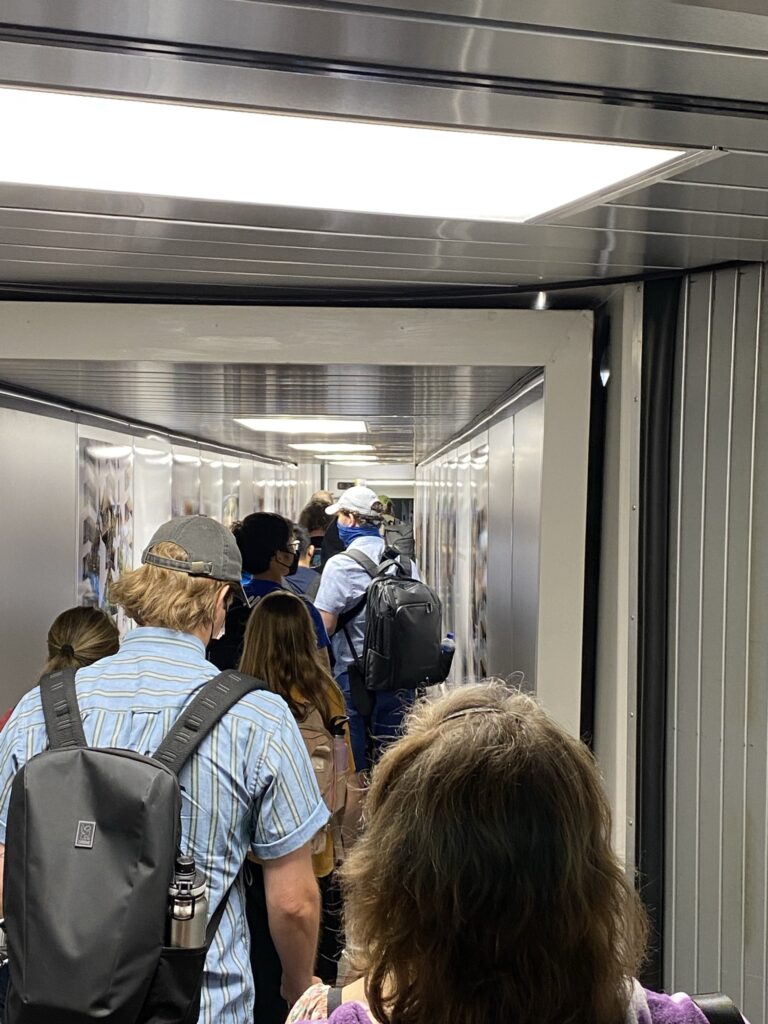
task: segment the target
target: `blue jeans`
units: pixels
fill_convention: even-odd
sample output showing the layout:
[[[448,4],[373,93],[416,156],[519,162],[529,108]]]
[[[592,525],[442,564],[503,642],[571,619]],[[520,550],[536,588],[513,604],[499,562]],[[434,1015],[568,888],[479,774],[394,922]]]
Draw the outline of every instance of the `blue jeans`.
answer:
[[[351,743],[356,770],[361,771],[371,767],[378,759],[385,748],[401,735],[403,718],[414,702],[415,690],[405,690],[389,692],[382,691],[371,694],[372,700],[372,709],[370,715],[362,716],[356,708],[352,699],[348,674],[345,672],[337,678],[337,682],[344,695],[349,719]]]

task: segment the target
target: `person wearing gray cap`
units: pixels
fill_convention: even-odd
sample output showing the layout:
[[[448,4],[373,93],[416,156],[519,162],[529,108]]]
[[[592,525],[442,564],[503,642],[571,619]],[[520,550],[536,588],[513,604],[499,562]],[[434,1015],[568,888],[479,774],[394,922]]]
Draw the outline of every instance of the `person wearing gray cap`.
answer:
[[[252,1024],[255,995],[250,964],[242,885],[235,882],[249,850],[262,862],[272,938],[283,965],[283,996],[291,1002],[311,984],[319,924],[319,896],[311,861],[310,840],[327,823],[328,811],[320,795],[307,750],[289,707],[276,695],[260,689],[242,698],[222,719],[179,773],[183,797],[181,846],[210,881],[209,904],[212,912],[231,888],[228,903],[206,961],[199,1021],[203,1024]],[[142,555],[142,567],[125,573],[113,583],[110,596],[138,626],[125,636],[118,653],[78,671],[75,682],[86,741],[91,746],[121,747],[149,756],[200,688],[219,671],[205,657],[205,647],[222,629],[230,600],[248,601],[241,585],[241,555],[232,533],[217,522],[201,515],[173,519],[157,530]],[[7,727],[0,734],[0,844],[5,840],[6,805],[13,776],[25,761],[44,749],[48,741],[38,687],[24,697]]]

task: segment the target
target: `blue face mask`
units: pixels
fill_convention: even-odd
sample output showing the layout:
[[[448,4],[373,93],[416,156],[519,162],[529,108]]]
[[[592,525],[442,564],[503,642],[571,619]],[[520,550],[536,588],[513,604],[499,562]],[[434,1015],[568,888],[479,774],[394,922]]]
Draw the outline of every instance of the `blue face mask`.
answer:
[[[339,536],[346,549],[357,538],[365,536],[374,536],[378,537],[380,535],[378,527],[374,525],[364,526],[346,526],[339,523],[338,528]]]

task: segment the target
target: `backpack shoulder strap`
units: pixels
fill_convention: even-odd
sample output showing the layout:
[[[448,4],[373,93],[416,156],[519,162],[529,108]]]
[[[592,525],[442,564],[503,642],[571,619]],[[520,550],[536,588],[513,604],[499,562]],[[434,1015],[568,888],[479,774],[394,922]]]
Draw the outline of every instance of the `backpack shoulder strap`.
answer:
[[[343,555],[350,558],[366,571],[368,575],[374,578],[378,575],[380,567],[370,558],[361,551],[352,548],[344,550]]]
[[[67,668],[43,676],[39,682],[41,701],[50,748],[55,749],[81,747],[87,746],[84,734],[75,687],[75,669]]]
[[[221,673],[205,684],[197,695],[184,710],[153,755],[177,775],[189,758],[224,714],[248,693],[257,690],[268,690],[267,684],[263,681],[229,669]]]
[[[738,1008],[728,996],[721,993],[705,993],[691,996],[692,1001],[698,1006],[710,1024],[744,1024],[744,1019]]]

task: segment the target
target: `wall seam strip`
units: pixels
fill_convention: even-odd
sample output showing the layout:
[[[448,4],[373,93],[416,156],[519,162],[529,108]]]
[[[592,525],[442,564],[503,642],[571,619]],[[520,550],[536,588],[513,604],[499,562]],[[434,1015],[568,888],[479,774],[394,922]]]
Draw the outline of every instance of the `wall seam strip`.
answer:
[[[670,985],[675,986],[676,967],[677,875],[675,869],[677,858],[678,748],[679,716],[678,688],[680,659],[679,650],[680,575],[680,541],[682,534],[682,511],[683,459],[685,428],[685,410],[689,303],[690,297],[690,279],[686,278],[683,294],[683,320],[681,334],[682,341],[680,387],[677,483],[678,496],[677,505],[674,623],[674,650],[673,721],[672,795],[673,821],[671,832],[672,852],[672,870],[669,874],[672,887],[670,904],[671,910],[671,970]]]
[[[718,840],[719,846],[718,925],[718,991],[722,990],[723,909],[724,863],[724,833],[725,733],[725,694],[728,605],[728,575],[731,493],[732,482],[731,477],[733,432],[736,329],[739,288],[739,275],[735,271],[733,287],[733,305],[731,321],[728,426],[726,453],[726,480],[724,524],[725,528],[722,591],[722,606],[720,702],[720,739],[719,820],[720,824]]]
[[[712,315],[714,296],[714,274],[709,274],[705,370],[705,385],[702,440],[702,458],[701,503],[699,545],[699,592],[698,611],[697,694],[696,775],[696,832],[694,881],[695,887],[694,910],[695,921],[694,932],[694,992],[699,990],[699,953],[701,842],[701,782],[702,748],[701,738],[702,722],[702,675],[703,661],[702,638],[704,591],[704,543],[706,512],[706,497],[708,445],[707,433],[709,414],[710,373],[712,330]]]

